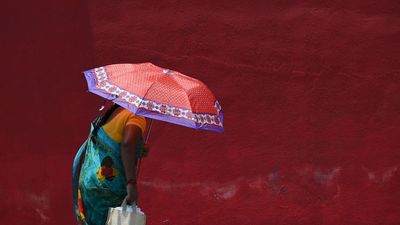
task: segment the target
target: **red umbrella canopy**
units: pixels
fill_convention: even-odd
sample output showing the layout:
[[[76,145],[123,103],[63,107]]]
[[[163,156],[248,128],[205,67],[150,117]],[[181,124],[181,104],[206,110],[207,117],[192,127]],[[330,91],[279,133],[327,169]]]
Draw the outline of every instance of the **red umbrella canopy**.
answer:
[[[223,132],[223,113],[220,105],[211,91],[204,83],[196,79],[175,71],[159,67],[150,63],[142,63],[138,64],[115,64],[97,68],[90,70],[84,72],[88,83],[89,91],[111,100],[136,114],[197,129],[202,129]]]

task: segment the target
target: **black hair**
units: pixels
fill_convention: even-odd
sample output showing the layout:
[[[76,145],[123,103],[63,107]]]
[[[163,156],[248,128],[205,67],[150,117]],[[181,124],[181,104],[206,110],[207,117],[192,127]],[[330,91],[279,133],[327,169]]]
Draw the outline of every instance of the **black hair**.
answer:
[[[99,117],[97,123],[96,121],[95,126],[93,132],[93,136],[96,137],[97,137],[97,133],[98,129],[102,126],[107,122],[109,118],[116,109],[120,107],[119,105],[114,103],[113,106],[108,109],[104,114]]]

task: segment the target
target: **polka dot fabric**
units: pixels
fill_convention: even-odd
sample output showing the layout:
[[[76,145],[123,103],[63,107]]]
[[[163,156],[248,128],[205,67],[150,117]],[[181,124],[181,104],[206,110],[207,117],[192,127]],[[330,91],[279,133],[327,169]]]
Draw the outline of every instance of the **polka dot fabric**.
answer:
[[[223,117],[222,108],[212,93],[204,83],[198,80],[175,71],[159,67],[150,63],[142,63],[140,64],[114,64],[85,71],[85,75],[88,82],[89,91],[110,99],[137,114],[197,129],[203,129],[223,132]]]

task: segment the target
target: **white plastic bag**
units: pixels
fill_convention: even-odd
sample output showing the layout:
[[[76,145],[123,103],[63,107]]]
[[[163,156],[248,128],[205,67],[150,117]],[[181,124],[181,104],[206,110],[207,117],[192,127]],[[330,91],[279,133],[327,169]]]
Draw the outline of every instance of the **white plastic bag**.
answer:
[[[146,223],[146,216],[136,204],[133,204],[133,206],[128,206],[127,203],[126,199],[125,199],[120,207],[113,208],[109,208],[107,221],[105,225],[145,225]]]

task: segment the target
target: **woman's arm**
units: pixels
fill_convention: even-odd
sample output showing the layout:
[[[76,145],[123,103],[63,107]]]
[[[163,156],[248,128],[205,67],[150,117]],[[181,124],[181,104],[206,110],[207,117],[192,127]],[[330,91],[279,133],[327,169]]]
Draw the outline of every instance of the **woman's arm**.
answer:
[[[133,125],[129,125],[125,127],[123,139],[121,143],[121,158],[124,168],[127,181],[134,180],[134,182],[130,182],[127,186],[127,199],[128,203],[136,202],[137,204],[138,199],[138,195],[136,181],[136,160],[137,162],[136,153],[136,147],[138,142],[139,142],[142,135],[141,129],[137,126]]]

